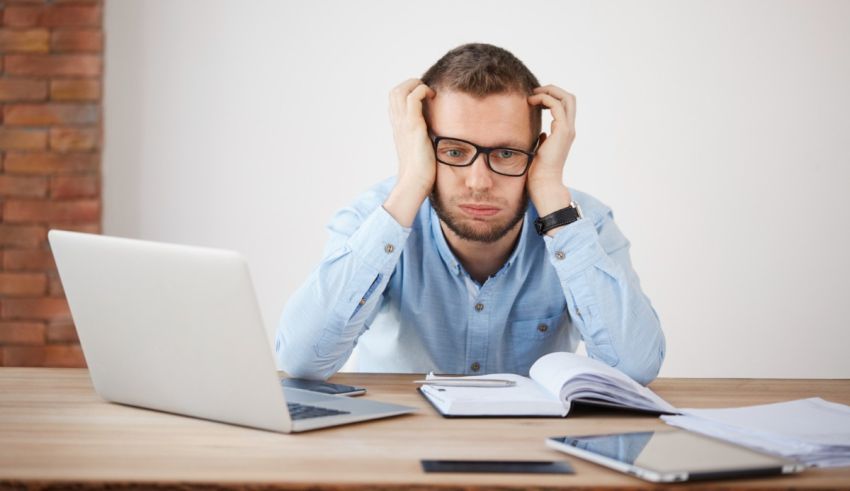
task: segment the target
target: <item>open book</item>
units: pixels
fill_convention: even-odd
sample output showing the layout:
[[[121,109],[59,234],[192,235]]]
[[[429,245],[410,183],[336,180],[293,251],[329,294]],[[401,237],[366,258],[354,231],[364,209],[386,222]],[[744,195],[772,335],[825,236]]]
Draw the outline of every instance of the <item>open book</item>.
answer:
[[[594,359],[566,352],[558,352],[546,355],[537,360],[530,370],[530,378],[512,374],[495,374],[460,378],[467,379],[503,379],[515,382],[513,386],[476,387],[424,385],[419,390],[443,416],[451,417],[458,416],[537,416],[566,417],[573,402],[627,409],[656,414],[678,414],[677,410],[650,390],[636,382],[620,371]]]

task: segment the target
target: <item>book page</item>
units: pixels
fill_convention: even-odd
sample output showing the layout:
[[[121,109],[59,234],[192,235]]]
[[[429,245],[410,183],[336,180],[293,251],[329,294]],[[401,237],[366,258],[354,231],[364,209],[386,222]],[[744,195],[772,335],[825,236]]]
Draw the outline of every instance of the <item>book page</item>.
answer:
[[[466,415],[485,416],[512,415],[565,416],[565,408],[556,396],[546,391],[531,379],[513,374],[492,374],[483,376],[461,377],[468,379],[482,379],[491,378],[512,380],[517,384],[510,387],[448,387],[426,384],[421,387],[422,391],[443,413],[456,416]]]
[[[649,389],[639,384],[620,371],[600,361],[572,353],[558,352],[546,355],[537,360],[530,370],[530,376],[548,392],[555,395],[569,407],[570,400],[575,396],[570,390],[569,382],[575,379],[581,379],[582,398],[587,396],[588,384],[597,386],[600,393],[605,394],[605,399],[614,399],[613,401],[633,408],[636,401],[634,395],[653,403],[648,408],[644,403],[637,406],[647,409],[657,409],[670,412],[677,412],[674,407],[659,397]]]

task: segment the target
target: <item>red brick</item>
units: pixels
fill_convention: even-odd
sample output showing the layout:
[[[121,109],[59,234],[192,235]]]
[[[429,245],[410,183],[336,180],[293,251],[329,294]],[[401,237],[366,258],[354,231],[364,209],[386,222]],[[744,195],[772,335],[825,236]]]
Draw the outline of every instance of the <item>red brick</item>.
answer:
[[[48,188],[48,183],[47,179],[43,177],[15,176],[0,174],[0,197],[4,198],[9,197],[41,197],[45,196]]]
[[[97,175],[90,175],[88,176],[56,176],[51,179],[50,188],[50,198],[57,199],[95,197],[99,195],[99,179]]]
[[[100,153],[73,153],[61,154],[49,152],[10,152],[5,155],[4,167],[5,173],[35,174],[58,174],[93,173],[99,171]]]
[[[102,59],[100,55],[82,54],[38,55],[6,55],[4,63],[6,73],[12,75],[41,76],[97,76],[101,74],[102,66]]]
[[[4,78],[0,80],[0,101],[38,101],[46,99],[47,95],[47,82],[43,80],[15,79],[8,79]]]
[[[48,281],[48,295],[52,297],[65,297],[64,289],[61,280],[57,274],[47,275]]]
[[[6,249],[3,258],[3,268],[7,271],[56,271],[56,266],[51,251],[44,249]]]
[[[0,52],[39,52],[43,53],[49,51],[50,37],[50,32],[46,29],[27,29],[23,30],[17,29],[0,29]]]
[[[2,305],[2,319],[9,319],[58,320],[65,320],[70,319],[70,311],[67,302],[64,298],[52,297],[43,297],[41,298],[3,298],[0,302]]]
[[[50,129],[49,138],[49,144],[51,149],[59,152],[92,150],[100,147],[100,130],[96,127],[56,127]]]
[[[102,13],[101,5],[96,4],[86,5],[6,5],[3,17],[4,26],[17,27],[30,27],[34,26],[53,27],[97,27],[101,25]]]
[[[4,366],[47,367],[77,367],[82,368],[86,366],[82,350],[78,344],[58,344],[42,346],[4,346],[1,351]]]
[[[63,124],[91,124],[99,122],[99,106],[91,104],[9,104],[4,107],[4,121],[6,125],[22,125],[39,126]]]
[[[0,295],[13,296],[26,296],[41,295],[46,292],[47,284],[47,278],[45,274],[29,273],[12,273],[2,272],[0,275]]]
[[[0,225],[0,246],[23,247],[36,247],[45,243],[46,239],[46,228],[42,226],[24,225],[9,225],[4,223]]]
[[[4,346],[0,348],[3,355],[4,366],[40,367],[44,365],[46,346]]]
[[[37,200],[7,200],[3,205],[3,220],[8,223],[48,222],[53,221],[82,222],[95,222],[99,220],[101,209],[99,200],[88,200],[55,201]]]
[[[0,344],[29,345],[43,345],[45,341],[45,324],[36,322],[2,322],[0,325]]]
[[[50,40],[50,49],[54,52],[101,52],[103,45],[103,36],[102,31],[95,29],[76,29],[74,30],[55,30],[51,33]]]
[[[78,336],[73,322],[69,321],[58,321],[47,324],[46,337],[48,343],[78,343]]]
[[[45,358],[43,366],[48,367],[79,368],[86,367],[85,359],[81,347],[77,344],[58,344],[56,345],[49,345],[45,347]]]
[[[49,228],[53,229],[70,231],[93,234],[101,234],[101,226],[99,222],[85,223],[71,223],[55,222],[49,224]]]
[[[99,100],[101,96],[101,82],[96,79],[61,79],[50,81],[50,99],[59,101],[80,100]]]
[[[41,5],[7,5],[3,10],[3,25],[14,27],[27,27],[38,26],[42,21],[44,7]]]
[[[47,131],[39,129],[24,129],[0,127],[0,150],[42,150],[46,148],[47,142]]]

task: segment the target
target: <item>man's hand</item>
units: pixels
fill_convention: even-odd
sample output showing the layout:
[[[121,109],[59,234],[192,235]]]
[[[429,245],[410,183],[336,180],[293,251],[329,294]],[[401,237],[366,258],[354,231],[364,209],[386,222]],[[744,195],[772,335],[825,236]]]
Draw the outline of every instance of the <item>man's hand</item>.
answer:
[[[576,97],[553,84],[533,89],[534,94],[528,97],[528,104],[533,105],[541,105],[550,110],[553,118],[550,128],[550,136],[541,135],[541,143],[530,169],[526,185],[531,199],[541,217],[568,206],[572,198],[562,180],[565,163],[575,137]],[[549,235],[553,235],[561,227],[550,231]]]
[[[423,101],[426,97],[433,98],[436,94],[432,89],[417,79],[409,79],[392,90],[389,98],[390,106],[389,110],[398,158],[398,180],[383,206],[401,225],[407,227],[411,226],[419,208],[433,188],[436,176],[436,161],[431,140],[427,132],[427,127],[423,114]]]

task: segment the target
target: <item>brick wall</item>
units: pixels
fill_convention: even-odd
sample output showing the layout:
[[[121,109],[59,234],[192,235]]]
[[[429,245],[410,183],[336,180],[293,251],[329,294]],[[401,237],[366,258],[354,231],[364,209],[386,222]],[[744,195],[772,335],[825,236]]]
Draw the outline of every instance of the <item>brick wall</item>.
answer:
[[[53,228],[99,233],[101,220],[100,150],[102,129],[101,110],[103,30],[102,1],[32,1],[0,0],[0,188],[0,351],[0,366],[85,366],[65,297],[46,239],[47,230]]]

